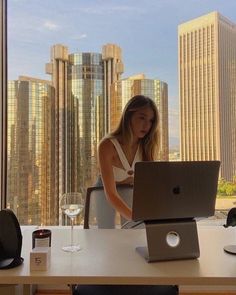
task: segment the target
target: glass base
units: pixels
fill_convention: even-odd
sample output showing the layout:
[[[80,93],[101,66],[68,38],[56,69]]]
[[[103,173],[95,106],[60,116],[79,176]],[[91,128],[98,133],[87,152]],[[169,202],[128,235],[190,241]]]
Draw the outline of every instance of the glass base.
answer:
[[[81,247],[78,245],[70,245],[68,246],[63,246],[62,249],[63,251],[70,252],[76,252],[81,250]]]

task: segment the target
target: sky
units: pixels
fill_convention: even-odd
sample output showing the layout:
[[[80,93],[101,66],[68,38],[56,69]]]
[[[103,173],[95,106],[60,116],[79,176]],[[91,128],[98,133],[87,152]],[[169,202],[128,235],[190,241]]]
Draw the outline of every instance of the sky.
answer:
[[[139,73],[144,73],[148,79],[160,79],[168,84],[169,114],[169,126],[170,144],[173,148],[179,141],[179,109],[178,86],[178,45],[177,41],[178,25],[195,18],[213,11],[217,11],[236,24],[236,0],[66,0],[8,0],[8,80],[16,80],[21,75],[50,80],[50,76],[45,74],[45,63],[50,62],[50,47],[58,43],[68,46],[69,53],[84,52],[101,52],[102,46],[108,43],[114,43],[121,47],[125,69],[122,78]]]

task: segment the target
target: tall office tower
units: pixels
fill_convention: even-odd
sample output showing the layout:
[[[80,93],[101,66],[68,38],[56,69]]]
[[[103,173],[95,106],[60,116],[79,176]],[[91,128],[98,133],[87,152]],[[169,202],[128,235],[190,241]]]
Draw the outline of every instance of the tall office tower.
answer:
[[[111,125],[112,130],[116,127],[120,119],[122,111],[124,107],[130,98],[135,95],[144,95],[149,97],[154,100],[156,104],[159,111],[160,119],[160,131],[161,135],[160,140],[160,153],[159,160],[168,160],[169,154],[168,126],[168,87],[167,83],[161,81],[156,79],[146,79],[144,74],[139,74],[116,82],[112,84],[111,91],[111,103],[110,107]]]
[[[70,173],[70,169],[67,164],[72,162],[67,159],[71,156],[68,149],[68,145],[70,134],[69,129],[70,127],[67,120],[70,107],[70,102],[68,98],[67,91],[67,81],[68,59],[68,47],[58,44],[51,47],[51,62],[46,65],[46,73],[52,75],[52,84],[55,89],[55,98],[56,102],[55,116],[56,114],[54,128],[56,136],[55,154],[57,159],[55,169],[55,181],[56,179],[55,193],[58,199],[65,191],[72,191],[71,188],[70,178],[68,176]]]
[[[77,190],[84,190],[94,182],[98,174],[97,167],[97,147],[99,142],[105,133],[104,124],[104,117],[105,113],[103,85],[104,81],[104,71],[102,57],[101,53],[75,53],[69,55],[68,78],[68,96],[72,103],[72,113],[71,120],[72,124],[71,135],[72,135],[71,142],[72,166],[72,176],[77,186]]]
[[[181,160],[212,160],[216,159],[221,160],[221,176],[227,180],[231,180],[236,173],[236,25],[221,15],[217,12],[213,12],[182,24],[178,27],[178,43],[179,51],[178,55],[179,73],[180,119],[181,137]]]
[[[105,109],[105,123],[104,121],[105,127],[105,131],[108,132],[111,130],[110,122],[112,118],[111,117],[109,110],[110,110],[110,99],[111,101],[110,92],[110,88],[112,84],[113,83],[121,79],[121,76],[124,71],[124,66],[122,60],[122,51],[120,47],[114,44],[107,44],[102,47],[102,57],[104,65],[104,98],[105,102],[104,103],[106,108]]]
[[[58,224],[58,201],[55,197],[55,180],[54,176],[55,162],[55,134],[54,130],[55,110],[55,92],[49,81],[42,80],[26,77],[19,77],[19,80],[8,82],[8,141],[7,150],[8,154],[7,189],[7,207],[13,209],[19,220],[20,224]]]
[[[68,48],[62,45],[54,45],[52,48],[51,59],[51,63],[46,65],[46,72],[52,75],[52,81],[55,88],[57,109],[56,116],[55,131],[58,138],[57,145],[58,165],[54,171],[59,174],[56,178],[58,182],[58,196],[67,191],[73,191],[82,190],[91,185],[97,175],[97,147],[99,142],[109,128],[109,124],[110,117],[108,109],[110,105],[110,84],[119,79],[123,69],[123,65],[121,61],[121,49],[117,46],[113,44],[108,44],[102,47],[102,54],[98,53],[80,53],[68,54]]]

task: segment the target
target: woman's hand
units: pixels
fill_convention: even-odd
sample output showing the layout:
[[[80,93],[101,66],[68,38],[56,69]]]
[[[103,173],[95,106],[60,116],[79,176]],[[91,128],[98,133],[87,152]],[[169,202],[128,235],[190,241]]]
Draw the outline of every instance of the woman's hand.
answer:
[[[134,178],[133,177],[129,177],[124,180],[120,182],[117,182],[117,184],[130,184],[132,187],[134,183]]]

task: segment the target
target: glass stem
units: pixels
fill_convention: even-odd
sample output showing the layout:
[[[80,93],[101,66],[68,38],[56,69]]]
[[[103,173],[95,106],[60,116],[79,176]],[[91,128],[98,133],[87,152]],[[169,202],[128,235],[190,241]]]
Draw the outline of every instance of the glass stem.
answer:
[[[74,218],[71,218],[71,246],[75,245],[74,244],[73,239],[73,232],[74,222]]]

